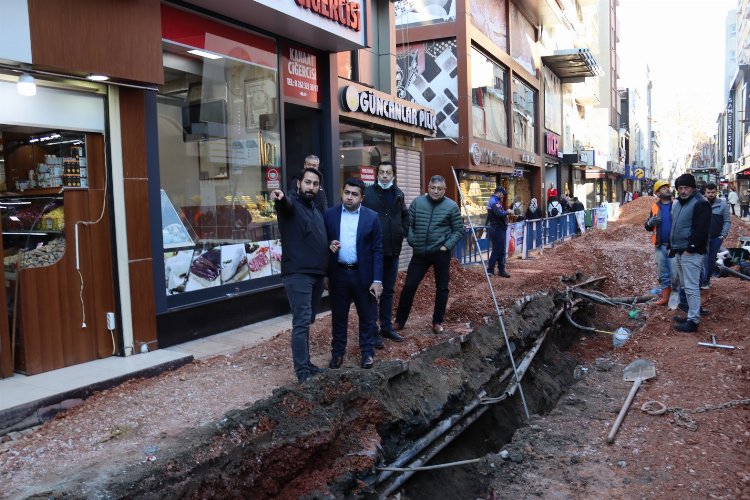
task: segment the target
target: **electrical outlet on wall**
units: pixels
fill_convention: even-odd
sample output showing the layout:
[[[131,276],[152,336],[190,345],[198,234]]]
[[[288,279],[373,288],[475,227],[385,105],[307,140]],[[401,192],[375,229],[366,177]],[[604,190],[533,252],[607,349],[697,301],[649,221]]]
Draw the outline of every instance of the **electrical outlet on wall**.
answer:
[[[107,312],[106,314],[106,318],[107,326],[108,330],[115,330],[116,327],[115,322],[115,314],[112,312]]]

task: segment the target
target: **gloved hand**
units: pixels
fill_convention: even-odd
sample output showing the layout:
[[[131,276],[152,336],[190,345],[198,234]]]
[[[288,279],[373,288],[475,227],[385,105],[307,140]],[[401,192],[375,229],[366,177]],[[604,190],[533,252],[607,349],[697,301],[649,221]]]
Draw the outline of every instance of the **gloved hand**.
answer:
[[[661,222],[661,218],[657,216],[652,216],[647,220],[647,224],[648,226],[653,228],[654,227]]]

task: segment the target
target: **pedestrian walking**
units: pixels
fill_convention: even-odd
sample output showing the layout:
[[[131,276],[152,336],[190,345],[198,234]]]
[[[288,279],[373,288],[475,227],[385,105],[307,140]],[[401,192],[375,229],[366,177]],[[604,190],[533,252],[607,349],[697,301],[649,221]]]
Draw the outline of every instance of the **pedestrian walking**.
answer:
[[[736,216],[735,207],[739,202],[739,198],[738,194],[735,189],[731,184],[729,187],[729,192],[727,197],[727,201],[731,209],[731,214]]]
[[[507,217],[510,212],[504,209],[507,192],[503,187],[497,187],[487,203],[489,232],[492,248],[488,263],[487,272],[491,275],[495,275],[494,271],[496,264],[498,269],[498,275],[504,278],[510,278],[510,276],[506,271],[506,236],[508,225],[508,219]]]
[[[409,206],[409,224],[407,241],[413,249],[413,255],[408,267],[406,280],[399,299],[394,327],[397,331],[402,329],[408,318],[417,288],[430,267],[434,268],[436,293],[432,321],[432,330],[436,335],[444,331],[443,322],[449,294],[449,276],[451,251],[459,242],[463,234],[463,225],[457,203],[445,197],[446,183],[442,176],[436,175],[429,180],[428,194],[415,198]]]
[[[543,218],[544,214],[542,212],[541,208],[539,207],[537,198],[532,198],[527,209],[525,216],[525,220],[537,220]]]
[[[680,284],[685,293],[687,301],[687,317],[675,316],[675,330],[688,333],[697,331],[700,320],[701,309],[700,282],[702,266],[708,247],[708,239],[711,220],[711,207],[706,199],[697,191],[695,179],[692,174],[683,174],[677,178],[675,183],[678,191],[678,200],[673,204],[672,213],[672,226],[670,236],[670,256],[674,256],[675,273]]]
[[[346,350],[348,318],[351,303],[354,302],[359,319],[359,344],[361,355],[361,368],[372,369],[374,362],[374,346],[377,329],[376,325],[377,301],[382,292],[383,256],[381,229],[377,213],[361,205],[366,187],[361,180],[352,178],[345,181],[340,204],[326,210],[324,218],[331,256],[328,268],[332,316],[332,335],[330,369],[341,368]]]
[[[667,305],[673,288],[672,276],[673,268],[672,259],[669,255],[669,247],[672,222],[671,214],[673,201],[669,181],[661,180],[655,182],[655,191],[660,199],[652,205],[648,218],[645,223],[646,230],[652,233],[652,242],[654,246],[654,258],[657,268],[657,275],[659,283],[660,297],[654,304],[659,305]]]
[[[717,254],[723,242],[728,235],[731,225],[731,221],[728,203],[723,199],[717,196],[718,192],[716,183],[711,182],[706,184],[705,195],[707,200],[711,206],[712,211],[711,216],[708,251],[705,258],[701,278],[701,289],[710,289],[710,282],[716,264]]]
[[[309,349],[309,329],[317,311],[323,290],[323,282],[328,266],[328,242],[322,214],[314,207],[313,202],[319,191],[322,175],[316,168],[305,168],[297,182],[297,190],[287,195],[279,189],[271,191],[270,198],[274,203],[277,215],[283,250],[281,264],[281,278],[285,288],[292,314],[292,329],[291,346],[294,370],[300,384],[322,370],[310,362]]]
[[[409,223],[409,216],[403,191],[396,185],[393,165],[389,162],[381,162],[378,166],[376,183],[366,188],[362,205],[378,213],[382,235],[383,255],[383,289],[378,306],[379,331],[375,341],[375,348],[384,348],[383,338],[399,342],[405,339],[393,329],[392,321],[394,292],[398,271],[400,254],[402,249],[403,241],[407,234]]]

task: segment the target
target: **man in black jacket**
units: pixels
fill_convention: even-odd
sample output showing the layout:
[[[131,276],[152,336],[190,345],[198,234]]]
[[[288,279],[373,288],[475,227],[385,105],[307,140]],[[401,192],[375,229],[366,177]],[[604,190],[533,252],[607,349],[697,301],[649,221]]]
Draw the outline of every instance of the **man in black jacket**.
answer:
[[[295,373],[300,384],[322,370],[311,363],[309,355],[309,328],[318,306],[323,290],[323,282],[329,263],[328,242],[326,230],[322,214],[314,207],[313,202],[319,190],[323,175],[316,169],[305,168],[297,185],[297,192],[286,195],[280,190],[273,190],[269,198],[274,201],[283,246],[281,265],[282,282],[285,287],[293,317],[291,346]]]
[[[677,324],[674,329],[681,332],[691,333],[697,331],[701,312],[700,299],[700,281],[704,258],[708,248],[709,230],[711,223],[711,207],[708,201],[697,191],[695,177],[691,174],[683,174],[676,179],[675,185],[678,191],[678,200],[673,204],[672,213],[672,224],[670,236],[670,257],[674,257],[675,270],[678,280],[686,295],[688,308],[687,317],[675,316],[674,320]]]
[[[320,160],[318,156],[312,154],[305,157],[303,170],[299,176],[294,176],[289,180],[288,189],[288,193],[297,193],[297,187],[298,183],[301,179],[301,174],[304,173],[304,169],[311,168],[320,171]],[[313,200],[313,204],[318,211],[322,214],[324,214],[328,207],[328,201],[321,182],[321,186]]]
[[[399,258],[404,238],[407,234],[409,222],[404,193],[397,187],[394,181],[394,172],[392,162],[381,162],[378,166],[376,183],[366,188],[364,200],[362,204],[366,207],[377,212],[382,232],[383,256],[383,290],[379,303],[379,317],[380,329],[375,341],[375,347],[380,349],[384,348],[383,337],[399,342],[403,342],[404,338],[394,331],[392,324],[393,300],[395,284],[398,272]]]

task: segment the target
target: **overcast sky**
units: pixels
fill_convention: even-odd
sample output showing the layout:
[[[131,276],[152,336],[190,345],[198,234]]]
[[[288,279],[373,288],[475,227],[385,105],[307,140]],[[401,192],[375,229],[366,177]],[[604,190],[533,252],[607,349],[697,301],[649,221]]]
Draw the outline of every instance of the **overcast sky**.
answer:
[[[621,62],[621,86],[637,86],[645,73],[645,64],[649,66],[653,83],[653,114],[666,141],[688,139],[687,128],[694,124],[711,135],[715,133],[717,116],[725,106],[724,88],[725,62],[725,25],[727,12],[736,8],[738,0],[621,0],[618,10],[621,32],[618,50]],[[668,147],[682,148],[684,144],[664,144]],[[675,139],[678,133],[682,139]]]

